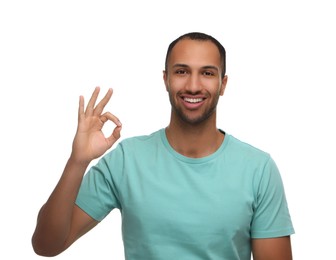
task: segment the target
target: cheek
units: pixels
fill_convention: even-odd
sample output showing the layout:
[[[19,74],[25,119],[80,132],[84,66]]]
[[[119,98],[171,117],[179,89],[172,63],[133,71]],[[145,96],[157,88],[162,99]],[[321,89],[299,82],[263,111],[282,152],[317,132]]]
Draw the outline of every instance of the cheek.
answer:
[[[168,90],[170,91],[174,91],[176,92],[183,88],[183,87],[186,83],[186,79],[180,78],[171,78],[168,82]]]
[[[222,88],[221,81],[220,83],[217,79],[213,79],[205,78],[201,80],[201,86],[206,89],[210,92],[214,93],[215,91],[217,94],[221,94],[222,90]]]

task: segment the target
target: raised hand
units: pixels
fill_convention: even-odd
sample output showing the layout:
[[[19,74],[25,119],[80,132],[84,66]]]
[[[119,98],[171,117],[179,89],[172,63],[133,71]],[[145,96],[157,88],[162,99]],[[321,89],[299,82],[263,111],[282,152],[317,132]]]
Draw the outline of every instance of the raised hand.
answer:
[[[104,154],[120,137],[120,132],[122,126],[118,118],[109,112],[103,113],[104,108],[109,101],[112,95],[112,89],[109,89],[107,93],[97,105],[95,105],[100,91],[100,87],[96,87],[89,101],[85,110],[84,109],[84,100],[83,96],[80,96],[78,115],[78,125],[76,134],[74,139],[71,157],[77,161],[83,163],[88,163]],[[102,131],[103,126],[108,120],[112,121],[116,126],[110,136],[106,137]]]

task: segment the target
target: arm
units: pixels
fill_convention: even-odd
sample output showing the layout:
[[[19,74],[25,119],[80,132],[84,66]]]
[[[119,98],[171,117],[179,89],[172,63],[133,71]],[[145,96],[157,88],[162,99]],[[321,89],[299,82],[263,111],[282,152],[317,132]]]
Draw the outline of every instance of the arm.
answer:
[[[112,90],[110,89],[102,100],[95,106],[99,92],[99,88],[96,88],[84,112],[84,97],[80,97],[78,117],[78,125],[76,134],[73,142],[72,151],[70,156],[59,181],[46,203],[42,207],[39,213],[35,230],[32,239],[32,244],[35,252],[40,255],[47,256],[53,256],[59,254],[72,244],[76,240],[95,226],[98,222],[93,219],[74,204],[78,193],[83,176],[90,162],[94,159],[104,154],[120,137],[121,124],[115,116],[108,112],[102,114],[104,108],[112,96]],[[106,138],[102,132],[102,126],[109,120],[117,124],[112,134]]]
[[[287,237],[270,238],[260,239],[252,239],[252,249],[253,259],[256,260],[292,260],[292,252],[291,247],[290,236],[285,236]]]

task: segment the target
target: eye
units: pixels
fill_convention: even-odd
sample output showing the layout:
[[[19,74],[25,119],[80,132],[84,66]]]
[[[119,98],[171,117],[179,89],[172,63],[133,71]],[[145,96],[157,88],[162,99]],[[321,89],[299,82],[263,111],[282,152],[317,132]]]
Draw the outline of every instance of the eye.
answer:
[[[205,71],[204,70],[203,75],[208,76],[213,76],[216,74],[214,72],[210,71]]]
[[[183,69],[179,69],[175,71],[175,75],[176,74],[182,75],[187,74],[187,71]]]

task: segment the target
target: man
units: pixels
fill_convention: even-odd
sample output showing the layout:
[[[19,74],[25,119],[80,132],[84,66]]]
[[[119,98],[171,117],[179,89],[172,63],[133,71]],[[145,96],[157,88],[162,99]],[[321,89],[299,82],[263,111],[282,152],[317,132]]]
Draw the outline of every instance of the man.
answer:
[[[108,112],[102,113],[112,94],[111,89],[96,106],[99,91],[97,87],[84,110],[84,98],[80,96],[78,127],[73,143],[72,152],[57,186],[46,203],[41,209],[32,241],[35,252],[40,255],[53,256],[63,251],[107,216],[112,209],[118,208],[122,215],[122,229],[126,260],[155,259],[235,259],[246,260],[251,258],[251,251],[255,260],[292,260],[290,235],[294,233],[280,175],[274,162],[268,154],[238,140],[216,127],[216,108],[218,100],[224,93],[228,78],[225,74],[225,49],[215,38],[202,33],[190,33],[180,37],[171,43],[168,49],[163,77],[172,107],[170,121],[167,127],[149,135],[124,139],[110,153],[104,154],[119,139],[122,126],[118,118]],[[117,125],[110,137],[105,137],[101,131],[103,126],[109,120]],[[103,155],[98,163],[84,175],[90,162]]]

